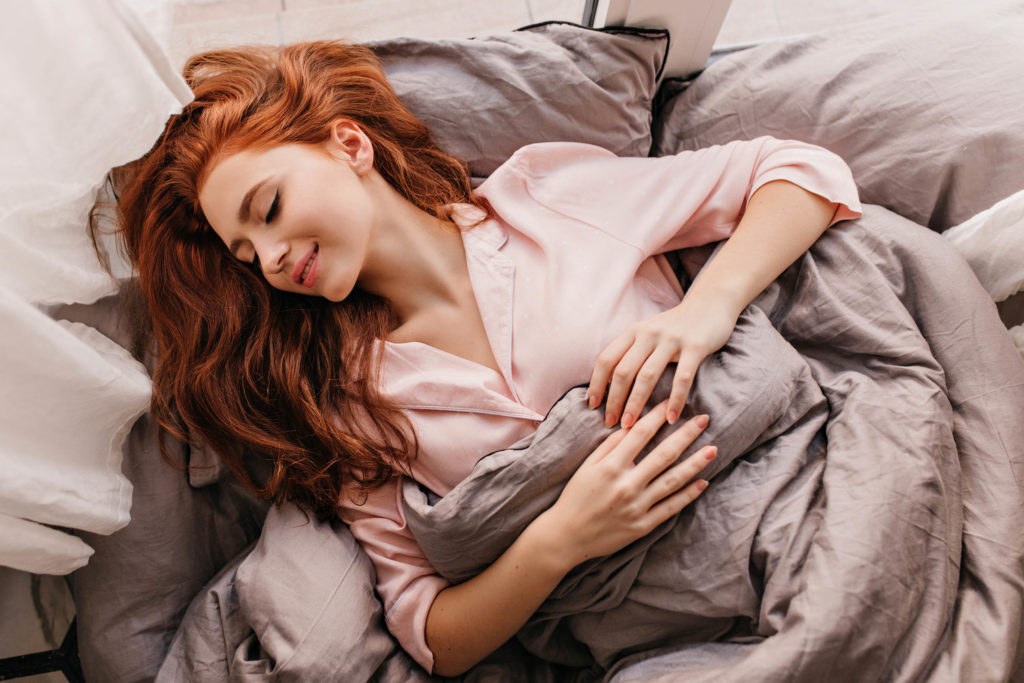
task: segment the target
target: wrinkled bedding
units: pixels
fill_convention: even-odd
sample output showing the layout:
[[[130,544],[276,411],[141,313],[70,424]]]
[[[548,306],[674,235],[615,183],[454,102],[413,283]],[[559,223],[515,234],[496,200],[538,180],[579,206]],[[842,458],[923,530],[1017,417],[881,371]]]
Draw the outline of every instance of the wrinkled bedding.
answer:
[[[947,240],[880,207],[868,206],[862,219],[834,226],[744,312],[728,344],[701,366],[687,412],[709,412],[713,422],[691,449],[712,442],[720,453],[706,474],[713,483],[698,501],[647,537],[612,555],[590,561],[572,572],[513,641],[462,677],[461,681],[625,681],[1019,680],[1024,668],[1024,366],[985,289]],[[202,682],[285,680],[436,681],[415,664],[384,630],[381,603],[372,598],[373,568],[344,526],[315,522],[288,505],[271,509],[259,541],[220,573],[189,607],[156,680]],[[598,412],[586,408],[585,387],[576,387],[558,401],[532,437],[482,459],[471,476],[442,499],[408,482],[406,519],[437,569],[455,582],[471,577],[498,556],[533,518],[553,502],[582,459],[609,433]],[[696,273],[710,249],[674,253],[682,278]],[[665,398],[670,386],[663,380],[651,402]]]
[[[711,414],[711,426],[692,448],[711,442],[720,447],[708,490],[697,502],[647,537],[610,556],[590,561],[572,572],[517,636],[527,651],[591,677],[602,674],[612,681],[643,681],[1008,680],[1023,666],[1024,565],[1024,367],[989,298],[965,263],[942,238],[882,208],[868,207],[862,219],[837,225],[746,310],[727,346],[703,364],[688,409]],[[582,459],[610,432],[586,405],[585,387],[577,387],[557,402],[533,437],[483,459],[470,477],[441,500],[409,482],[405,490],[409,525],[439,572],[461,582],[491,563],[538,513],[550,505]],[[651,400],[666,398],[670,387],[666,376]]]

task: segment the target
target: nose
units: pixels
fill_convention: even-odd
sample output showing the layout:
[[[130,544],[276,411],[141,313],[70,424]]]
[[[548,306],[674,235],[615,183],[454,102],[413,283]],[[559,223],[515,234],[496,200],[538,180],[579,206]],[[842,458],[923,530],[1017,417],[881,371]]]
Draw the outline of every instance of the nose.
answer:
[[[289,251],[288,243],[280,240],[272,241],[266,240],[261,243],[254,244],[260,263],[261,268],[266,276],[274,275],[282,271],[284,267],[286,257]]]

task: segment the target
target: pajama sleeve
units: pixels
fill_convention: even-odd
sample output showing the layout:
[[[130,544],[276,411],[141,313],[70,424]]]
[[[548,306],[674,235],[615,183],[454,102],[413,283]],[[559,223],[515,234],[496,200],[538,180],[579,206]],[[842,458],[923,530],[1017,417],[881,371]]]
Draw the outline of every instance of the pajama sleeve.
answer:
[[[428,671],[432,671],[434,657],[425,641],[425,629],[426,617],[437,594],[449,585],[433,568],[424,556],[418,544],[406,526],[401,506],[401,478],[395,477],[381,488],[370,493],[363,505],[357,505],[343,494],[341,517],[375,566],[377,591],[384,605],[386,625],[405,650]]]
[[[860,216],[861,207],[850,169],[842,159],[824,148],[804,143],[764,137],[655,158],[620,158],[601,148],[580,143],[542,143],[522,148],[509,163],[519,174],[531,199],[558,213],[571,216],[616,239],[639,249],[647,256],[686,247],[701,245],[729,238],[742,216],[748,199],[761,185],[778,180],[788,181],[837,205],[831,223]]]

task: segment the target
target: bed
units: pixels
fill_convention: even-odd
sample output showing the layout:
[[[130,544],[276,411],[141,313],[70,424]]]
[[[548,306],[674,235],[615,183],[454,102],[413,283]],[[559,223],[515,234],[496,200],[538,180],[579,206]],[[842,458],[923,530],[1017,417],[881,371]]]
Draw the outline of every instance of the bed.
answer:
[[[626,156],[662,155],[766,134],[820,144],[847,159],[869,210],[857,226],[837,230],[760,298],[711,370],[748,388],[748,401],[700,390],[693,401],[719,415],[735,411],[734,431],[713,434],[733,446],[715,474],[736,501],[751,489],[742,472],[759,471],[766,482],[790,466],[770,496],[752,495],[744,529],[729,526],[745,513],[734,505],[724,518],[697,510],[672,523],[651,544],[573,577],[575,590],[589,585],[592,599],[618,592],[617,609],[566,608],[554,600],[541,618],[462,680],[720,680],[775,679],[1012,680],[1024,674],[1024,363],[1008,329],[1023,324],[1024,242],[1024,92],[1012,87],[1021,71],[1015,37],[1024,33],[1024,4],[1018,0],[900,23],[889,20],[768,43],[716,58],[696,79],[665,79],[662,72],[669,36],[653,28],[594,29],[554,22],[477,40],[394,39],[373,44],[401,97],[431,127],[442,146],[465,159],[481,180],[524,143],[553,140],[587,141]],[[106,527],[76,532],[96,553],[70,576],[76,607],[81,664],[88,681],[431,680],[387,635],[369,563],[344,527],[310,521],[289,506],[270,510],[239,487],[200,444],[175,445],[176,470],[156,456],[156,429],[146,415],[133,423],[124,446],[123,472],[134,488],[130,523],[112,534]],[[824,378],[843,356],[889,357],[893,326],[844,349],[842,338],[802,336],[818,313],[812,293],[839,292],[841,301],[860,286],[861,319],[896,310],[920,335],[915,358],[887,364],[907,369],[906,404],[935,406],[926,416],[885,409],[888,443],[920,421],[936,431],[916,460],[824,458],[826,425],[847,425],[838,406],[850,397]],[[458,527],[457,503],[487,507],[473,490],[500,490],[541,506],[555,491],[495,489],[495,477],[522,462],[571,470],[571,458],[544,460],[545,453],[583,452],[601,428],[593,424],[571,439],[522,445],[540,460],[493,453],[460,494],[438,500],[413,486],[407,496],[423,527],[460,540],[454,550],[437,538],[437,564],[456,577],[469,575],[497,549]],[[611,646],[599,634],[633,624],[621,607],[658,581],[638,571],[646,557],[676,552],[663,540],[696,526],[712,539],[716,530],[744,552],[720,557],[710,545],[696,543],[682,569],[705,561],[735,568],[719,586],[727,602],[700,587],[711,574],[687,576],[687,632],[661,631]],[[833,537],[870,546],[859,559],[879,570],[849,573],[849,564],[809,560],[815,540],[798,532],[826,510],[819,498],[832,462],[834,472],[858,470],[903,484],[858,502],[897,517],[923,536],[865,536],[863,525]],[[131,326],[116,295],[49,309],[52,317],[95,328],[128,349]],[[803,386],[801,397],[761,414],[762,424],[740,414],[758,396],[783,396],[782,387]],[[786,614],[829,623],[828,647],[784,625]],[[548,418],[583,424],[571,390]],[[676,268],[684,281],[708,254],[677,254]],[[846,413],[860,427],[873,401],[860,399]],[[838,594],[861,604],[861,611],[828,612]],[[552,618],[562,609],[610,615],[597,620]],[[801,501],[803,516],[781,516],[780,500]],[[795,580],[805,564],[823,572],[808,584]],[[495,523],[528,518],[526,502]],[[896,644],[867,633],[880,623]],[[786,574],[794,581],[770,586],[765,577]],[[775,369],[750,385],[754,367]],[[862,591],[842,588],[868,576]]]

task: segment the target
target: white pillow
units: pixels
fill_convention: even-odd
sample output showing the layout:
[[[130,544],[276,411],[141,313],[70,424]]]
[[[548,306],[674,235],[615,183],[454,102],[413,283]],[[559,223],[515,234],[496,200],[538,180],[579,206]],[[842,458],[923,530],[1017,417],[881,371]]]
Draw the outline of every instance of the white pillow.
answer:
[[[981,283],[996,302],[1004,301],[1011,296],[1024,290],[1024,189],[1002,200],[993,206],[943,233],[968,261]],[[1009,329],[1018,348],[1024,357],[1024,323]]]
[[[150,382],[143,368],[129,354],[90,327],[58,323],[44,313],[50,305],[75,302],[90,303],[115,290],[117,285],[100,266],[87,233],[87,215],[109,169],[139,156],[153,145],[169,116],[192,98],[190,90],[131,12],[117,0],[93,0],[89,2],[9,2],[0,23],[4,124],[0,129],[0,323],[0,378],[0,431],[2,435],[0,493],[0,564],[38,573],[67,573],[84,564],[92,551],[79,540],[55,532],[50,526],[110,533],[128,523],[132,486],[121,472],[121,444],[130,426],[149,403]]]

